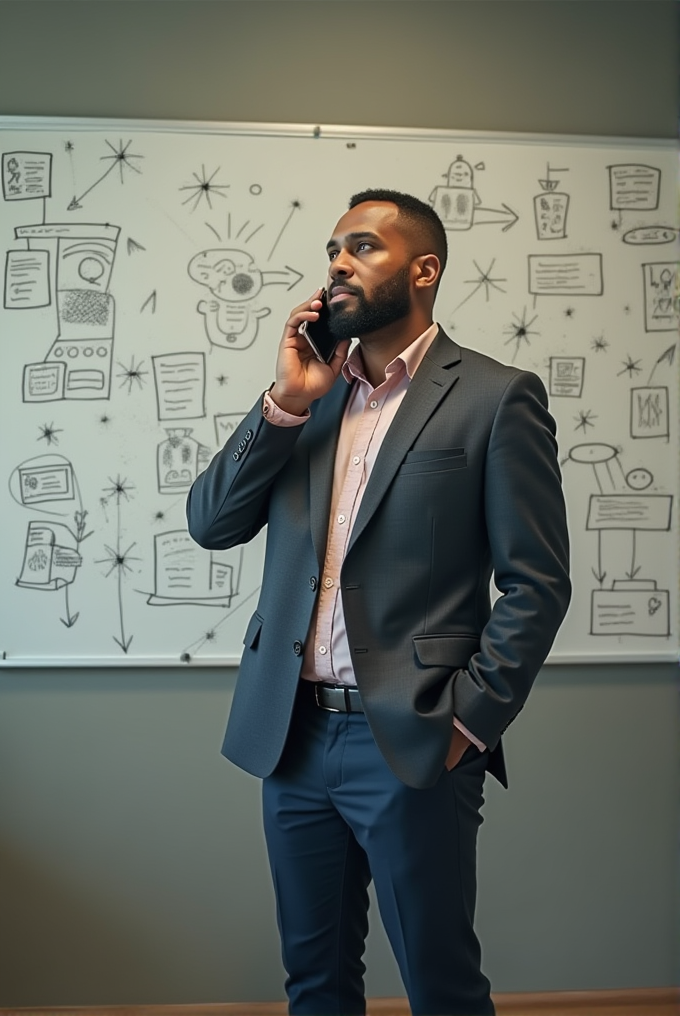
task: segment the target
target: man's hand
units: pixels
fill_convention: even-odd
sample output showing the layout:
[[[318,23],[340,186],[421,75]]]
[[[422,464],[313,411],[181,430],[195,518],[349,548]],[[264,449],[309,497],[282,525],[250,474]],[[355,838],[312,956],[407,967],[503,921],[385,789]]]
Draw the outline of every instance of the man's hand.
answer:
[[[291,313],[285,327],[279,349],[276,368],[276,381],[269,394],[279,408],[294,415],[302,416],[313,402],[329,391],[339,374],[348,352],[350,341],[345,339],[340,342],[329,365],[317,359],[308,342],[297,330],[303,321],[314,321],[318,319],[318,311],[322,305],[319,297],[322,290],[318,289],[310,300],[295,308]]]
[[[465,751],[472,743],[458,728],[454,726],[452,738],[445,764],[447,770],[451,770],[457,765]]]

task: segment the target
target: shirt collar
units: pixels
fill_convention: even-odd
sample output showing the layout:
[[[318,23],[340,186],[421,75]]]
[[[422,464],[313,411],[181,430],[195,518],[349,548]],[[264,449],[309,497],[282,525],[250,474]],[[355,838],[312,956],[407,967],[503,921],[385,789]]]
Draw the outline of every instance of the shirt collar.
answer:
[[[385,370],[386,377],[398,369],[405,369],[411,381],[439,330],[439,326],[435,321],[395,358],[388,364]],[[354,379],[365,380],[364,366],[359,343],[353,349],[342,367],[342,374],[346,381],[351,384]]]

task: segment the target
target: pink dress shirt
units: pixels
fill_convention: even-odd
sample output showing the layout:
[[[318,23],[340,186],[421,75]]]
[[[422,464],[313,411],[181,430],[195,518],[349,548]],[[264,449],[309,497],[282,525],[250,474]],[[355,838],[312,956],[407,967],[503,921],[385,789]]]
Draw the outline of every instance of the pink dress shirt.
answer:
[[[340,571],[355,519],[374,464],[384,438],[416,371],[438,331],[438,325],[434,323],[386,366],[384,381],[374,389],[365,375],[359,346],[355,347],[341,369],[347,383],[354,382],[341,425],[336,454],[327,545],[318,598],[305,646],[301,675],[302,679],[356,686],[347,636],[340,586]],[[280,409],[266,392],[263,406],[269,423],[281,426],[302,426],[308,417],[293,416]],[[454,724],[482,751],[486,747],[454,716]]]

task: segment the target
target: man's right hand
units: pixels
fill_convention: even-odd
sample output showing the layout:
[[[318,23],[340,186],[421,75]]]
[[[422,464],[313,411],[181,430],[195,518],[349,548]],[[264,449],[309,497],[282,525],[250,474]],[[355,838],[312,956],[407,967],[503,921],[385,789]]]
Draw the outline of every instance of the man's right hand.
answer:
[[[299,333],[298,328],[305,321],[316,322],[321,305],[319,288],[309,300],[293,309],[287,321],[279,348],[276,369],[276,382],[268,394],[279,408],[293,415],[303,416],[311,404],[330,390],[338,376],[347,356],[350,340],[341,340],[329,364],[322,363],[315,355],[305,337]]]

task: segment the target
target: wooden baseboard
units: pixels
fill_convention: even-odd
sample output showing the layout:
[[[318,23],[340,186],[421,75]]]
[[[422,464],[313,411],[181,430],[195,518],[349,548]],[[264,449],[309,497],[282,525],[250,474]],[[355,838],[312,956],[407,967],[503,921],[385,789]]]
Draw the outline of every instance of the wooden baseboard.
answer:
[[[625,989],[602,991],[582,991],[493,994],[498,1016],[680,1016],[680,988],[655,988],[651,989]],[[183,1005],[135,1005],[82,1007],[22,1007],[0,1008],[0,1016],[285,1016],[288,1007],[285,1002],[271,1003],[226,1003]],[[376,998],[368,1001],[368,1016],[410,1016],[410,1010],[404,998]]]

